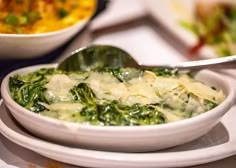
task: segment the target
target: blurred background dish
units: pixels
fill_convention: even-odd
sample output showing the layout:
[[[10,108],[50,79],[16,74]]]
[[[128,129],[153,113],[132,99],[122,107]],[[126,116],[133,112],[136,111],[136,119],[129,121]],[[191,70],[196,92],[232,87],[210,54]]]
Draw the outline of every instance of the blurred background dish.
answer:
[[[57,31],[73,25],[82,20],[89,18],[94,12],[96,1],[94,0],[81,0],[77,1],[67,0],[62,0],[58,1],[52,0],[36,0],[38,1],[30,0],[16,0],[18,1],[10,0],[1,0],[0,5],[1,12],[0,19],[0,32],[6,34],[36,34]]]
[[[150,3],[147,4],[149,10],[150,8],[152,16],[156,19],[168,29],[170,33],[179,38],[188,48],[188,56],[194,59],[211,58],[215,57],[228,56],[236,54],[235,45],[235,37],[236,9],[236,5],[235,1],[231,0],[215,0],[207,2],[200,0],[176,0],[158,1],[158,3],[153,0],[150,0]],[[154,9],[157,6],[163,6],[158,10]]]
[[[84,27],[92,17],[96,10],[96,0],[86,0],[74,1],[70,0],[64,1],[49,1],[43,0],[35,1],[31,0],[17,1],[12,1],[4,0],[0,2],[0,7],[1,11],[0,16],[0,41],[1,39],[0,48],[0,58],[4,59],[5,58],[9,59],[10,58],[32,58],[42,56],[59,47],[64,44]]]

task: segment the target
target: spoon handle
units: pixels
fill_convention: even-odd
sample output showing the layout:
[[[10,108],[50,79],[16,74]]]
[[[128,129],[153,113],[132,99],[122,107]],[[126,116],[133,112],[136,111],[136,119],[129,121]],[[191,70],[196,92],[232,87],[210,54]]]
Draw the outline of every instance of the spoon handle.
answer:
[[[217,58],[203,60],[191,61],[186,62],[163,65],[158,66],[156,65],[141,65],[142,67],[147,68],[155,67],[164,68],[172,68],[182,70],[189,69],[187,70],[196,69],[232,69],[236,68],[236,55],[232,56]]]

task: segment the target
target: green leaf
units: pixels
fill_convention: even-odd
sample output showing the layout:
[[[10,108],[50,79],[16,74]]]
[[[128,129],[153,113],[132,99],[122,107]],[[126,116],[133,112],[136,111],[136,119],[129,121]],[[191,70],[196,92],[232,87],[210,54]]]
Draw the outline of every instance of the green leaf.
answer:
[[[61,8],[59,9],[58,10],[58,17],[61,19],[69,15],[69,12],[62,8]]]
[[[135,78],[141,77],[143,73],[143,70],[139,69],[131,68],[125,68],[117,67],[119,68],[103,67],[99,67],[93,70],[96,70],[94,71],[103,72],[107,72],[111,74],[115,77],[121,82],[127,82],[127,81],[132,79]]]
[[[22,34],[22,29],[20,28],[16,28],[16,33],[18,34]]]
[[[24,13],[23,16],[24,17],[26,18],[25,21],[27,20],[27,24],[34,23],[42,18],[39,12],[35,11],[28,11]]]
[[[5,19],[6,23],[9,25],[13,26],[17,24],[18,22],[18,17],[14,14],[8,14],[6,18]]]
[[[12,98],[19,104],[28,109],[34,112],[41,112],[43,111],[47,108],[45,107],[38,102],[41,102],[48,103],[45,96],[44,95],[45,90],[46,92],[45,84],[49,82],[48,81],[47,75],[49,75],[59,73],[52,69],[41,69],[41,70],[31,73],[27,75],[23,75],[21,76],[17,75],[10,77],[9,82],[9,87],[11,94]]]
[[[151,70],[153,71],[151,72],[154,72],[156,76],[157,76],[172,77],[177,75],[178,74],[178,70],[177,69],[173,69],[159,68],[155,68]]]
[[[28,18],[25,16],[20,16],[19,19],[19,23],[20,25],[24,25],[28,24]]]
[[[92,90],[92,89],[88,87],[86,83],[81,83],[79,84],[70,90],[70,92],[72,95],[74,100],[77,101],[81,102],[82,103],[91,105],[96,104],[96,96]]]
[[[207,111],[212,109],[216,107],[217,105],[217,104],[208,100],[204,100],[204,104]]]
[[[196,35],[198,35],[197,27],[192,23],[187,21],[181,20],[180,19],[179,24],[180,26],[189,31]]]

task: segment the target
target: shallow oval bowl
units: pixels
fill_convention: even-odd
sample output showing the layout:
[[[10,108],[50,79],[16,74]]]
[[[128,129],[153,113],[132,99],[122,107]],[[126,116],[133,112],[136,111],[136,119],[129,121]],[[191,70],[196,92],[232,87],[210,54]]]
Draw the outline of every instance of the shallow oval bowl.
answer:
[[[6,105],[9,109],[16,120],[24,127],[33,134],[44,139],[57,143],[84,148],[111,151],[134,152],[141,152],[158,150],[176,146],[189,142],[205,134],[213,128],[220,120],[227,111],[231,108],[235,101],[235,93],[234,88],[227,79],[211,71],[205,70],[200,71],[195,74],[195,78],[209,85],[222,89],[226,96],[224,101],[219,105],[213,109],[207,112],[191,118],[166,124],[143,126],[99,126],[87,125],[63,121],[60,120],[39,115],[26,109],[18,104],[11,98],[8,85],[9,77],[18,74],[22,74],[31,72],[41,68],[57,67],[56,63],[47,65],[41,65],[28,67],[13,71],[4,78],[1,88],[2,97]]]

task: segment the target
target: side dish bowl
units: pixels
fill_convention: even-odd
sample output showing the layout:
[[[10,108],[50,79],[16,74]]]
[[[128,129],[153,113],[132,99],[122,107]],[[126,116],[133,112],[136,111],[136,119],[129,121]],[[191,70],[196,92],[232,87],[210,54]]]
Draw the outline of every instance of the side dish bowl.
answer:
[[[228,80],[217,74],[211,71],[205,70],[198,71],[194,76],[198,80],[202,81],[208,85],[217,87],[217,88],[222,89],[225,95],[225,100],[216,107],[211,110],[197,116],[179,121],[159,125],[137,126],[96,126],[62,121],[55,119],[39,115],[28,110],[16,103],[11,97],[8,84],[10,77],[16,74],[25,74],[42,68],[57,67],[57,64],[49,64],[47,65],[40,65],[28,67],[13,71],[4,78],[1,88],[1,92],[4,102],[9,109],[16,120],[25,128],[33,134],[39,137],[56,143],[65,144],[71,146],[77,146],[83,148],[111,151],[134,152],[139,152],[152,151],[172,147],[186,143],[198,138],[212,129],[232,106],[235,102],[235,90]]]
[[[1,40],[0,47],[1,52],[0,55],[0,59],[4,59],[15,58],[19,59],[32,58],[38,57],[48,53],[56,49],[64,44],[81,30],[83,29],[83,28],[93,15],[95,13],[96,9],[96,0],[94,0],[95,4],[94,8],[90,10],[93,12],[87,16],[80,20],[75,21],[76,22],[72,24],[65,27],[60,28],[50,31],[46,32],[42,31],[41,33],[22,34],[12,33],[1,33],[0,31],[0,42]],[[38,27],[42,26],[46,27],[50,25],[52,26],[51,20],[49,23],[42,22],[34,27]],[[69,21],[74,19],[75,20],[75,18],[68,18]]]
[[[50,52],[54,50],[64,44],[77,33],[83,28],[88,21],[87,19],[82,21],[81,21],[74,25],[70,27],[60,30],[53,32],[38,34],[31,34],[33,35],[25,34],[0,34],[0,42],[1,40],[0,47],[1,52],[0,54],[0,58],[3,59],[15,58],[18,59],[33,58],[41,56]]]

